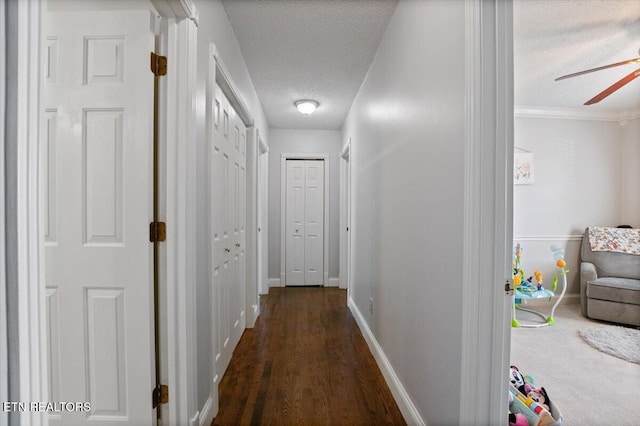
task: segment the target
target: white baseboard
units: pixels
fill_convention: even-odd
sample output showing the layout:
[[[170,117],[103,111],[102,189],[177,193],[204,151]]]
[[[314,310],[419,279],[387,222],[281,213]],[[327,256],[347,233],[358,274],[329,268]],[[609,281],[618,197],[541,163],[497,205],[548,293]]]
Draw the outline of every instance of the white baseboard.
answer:
[[[210,395],[202,408],[199,413],[197,423],[198,426],[207,426],[211,425],[215,416],[214,408],[214,404],[213,397]]]
[[[199,426],[199,421],[200,411],[196,411],[196,412],[189,421],[189,426]]]
[[[348,305],[378,365],[405,420],[408,424],[418,426],[426,424],[419,412],[412,401],[383,351],[358,308],[353,299],[349,298]]]
[[[281,282],[282,281],[278,278],[269,278],[269,283],[268,281],[269,287],[269,288],[274,287],[282,287]]]
[[[248,311],[249,313],[246,320],[246,325],[245,323],[246,328],[252,328],[254,327],[256,322],[259,315],[259,308],[257,304],[253,304]]]
[[[270,278],[268,282],[270,288],[273,287],[282,287],[281,283],[281,279],[277,278]],[[329,278],[328,281],[328,287],[339,287],[340,282],[339,278]]]

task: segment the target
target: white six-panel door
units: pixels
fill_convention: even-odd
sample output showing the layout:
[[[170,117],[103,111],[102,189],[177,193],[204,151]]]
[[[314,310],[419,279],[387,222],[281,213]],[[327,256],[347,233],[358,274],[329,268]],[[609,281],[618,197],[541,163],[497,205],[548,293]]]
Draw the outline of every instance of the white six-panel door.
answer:
[[[210,200],[211,240],[211,288],[213,312],[213,325],[217,331],[213,349],[215,370],[214,384],[218,384],[227,368],[233,352],[246,326],[245,306],[245,242],[246,206],[246,127],[231,105],[219,86],[215,84],[214,96],[209,100],[211,113],[209,128],[210,182],[211,196]]]
[[[151,392],[154,386],[153,370],[151,245],[149,241],[149,224],[151,220],[151,174],[153,90],[153,76],[149,69],[149,55],[154,47],[154,36],[150,29],[150,11],[70,12],[45,12],[44,62],[45,66],[43,148],[46,279],[46,312],[50,382],[50,401],[90,402],[91,412],[62,412],[51,415],[51,423],[65,425],[110,424],[151,425],[155,417],[151,402]]]
[[[324,175],[324,160],[286,160],[286,209],[285,213],[286,257],[286,286],[315,285],[323,285],[324,257],[324,204],[325,200]]]

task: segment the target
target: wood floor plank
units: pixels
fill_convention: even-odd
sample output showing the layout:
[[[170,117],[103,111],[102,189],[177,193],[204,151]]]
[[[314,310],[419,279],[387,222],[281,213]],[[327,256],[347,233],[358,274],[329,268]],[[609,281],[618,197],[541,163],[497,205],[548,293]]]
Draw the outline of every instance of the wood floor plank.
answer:
[[[245,331],[219,387],[220,410],[211,425],[402,425],[406,424],[362,335],[347,306],[345,290],[333,288],[289,288],[272,288],[270,294],[261,297],[261,314],[254,328]]]

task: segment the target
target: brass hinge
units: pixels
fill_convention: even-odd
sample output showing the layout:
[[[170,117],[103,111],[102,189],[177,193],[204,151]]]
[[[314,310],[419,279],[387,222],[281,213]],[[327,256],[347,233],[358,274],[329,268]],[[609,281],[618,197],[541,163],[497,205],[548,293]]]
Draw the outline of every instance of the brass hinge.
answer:
[[[165,404],[169,402],[169,389],[167,385],[160,385],[153,390],[152,394],[153,408],[155,408],[161,404]]]
[[[150,222],[150,242],[154,243],[157,242],[164,242],[166,239],[166,224],[163,222]]]
[[[512,286],[510,278],[505,280],[505,285],[504,289],[506,294],[509,295],[511,295],[514,290]]]
[[[162,76],[166,75],[167,71],[167,57],[159,55],[151,51],[151,71],[157,76]]]

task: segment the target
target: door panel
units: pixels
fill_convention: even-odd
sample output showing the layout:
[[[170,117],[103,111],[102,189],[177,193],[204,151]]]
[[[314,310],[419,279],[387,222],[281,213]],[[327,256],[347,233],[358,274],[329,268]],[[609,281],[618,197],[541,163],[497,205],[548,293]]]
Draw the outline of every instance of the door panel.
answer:
[[[211,266],[212,322],[217,335],[213,342],[213,349],[215,369],[214,381],[218,384],[222,378],[237,344],[246,325],[245,306],[245,251],[246,168],[246,127],[233,108],[219,86],[215,84],[210,102],[211,117],[209,117],[210,141],[209,156],[211,198],[210,202],[211,244]]]
[[[324,255],[324,160],[286,160],[286,212],[285,225],[286,245],[285,256],[286,276],[286,286],[307,285],[323,285]]]
[[[305,269],[304,262],[304,237],[305,203],[304,197],[305,187],[305,162],[302,160],[287,160],[286,165],[287,165],[286,182],[287,187],[286,194],[286,229],[285,233],[286,237],[286,285],[305,285],[305,280],[304,273]]]
[[[151,173],[153,90],[153,75],[149,69],[149,55],[154,47],[154,36],[149,27],[150,11],[46,12],[44,18],[46,41],[44,47],[46,79],[44,88],[46,165],[45,176],[46,267],[48,342],[52,401],[91,402],[91,412],[61,412],[50,416],[51,424],[77,425],[96,424],[153,424],[155,417],[150,397],[154,386],[151,253],[148,231],[151,218]]]
[[[323,285],[324,227],[324,161],[316,161],[306,161],[306,168],[305,221],[305,285]]]

